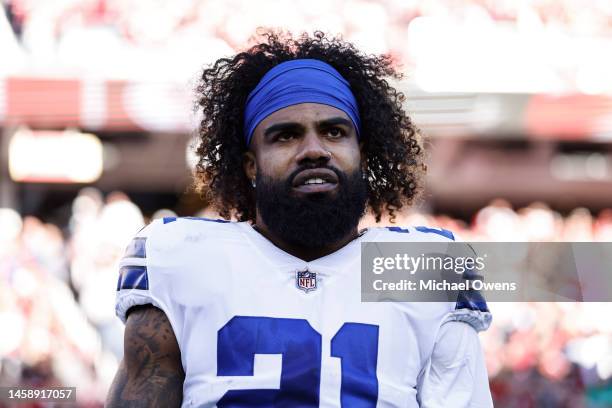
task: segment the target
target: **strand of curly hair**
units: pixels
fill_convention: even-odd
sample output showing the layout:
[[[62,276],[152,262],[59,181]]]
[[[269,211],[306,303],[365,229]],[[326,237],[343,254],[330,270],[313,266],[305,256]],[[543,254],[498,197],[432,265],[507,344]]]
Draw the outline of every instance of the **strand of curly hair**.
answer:
[[[204,70],[197,88],[197,104],[203,115],[198,132],[197,163],[194,176],[194,186],[217,210],[223,218],[235,217],[241,221],[255,221],[255,199],[252,187],[243,170],[243,155],[247,148],[243,134],[244,109],[248,95],[269,69],[284,61],[307,58],[319,59],[333,66],[349,83],[358,103],[362,126],[361,132],[366,158],[368,186],[368,205],[378,223],[385,212],[393,223],[397,211],[413,203],[420,189],[420,182],[426,170],[422,149],[417,139],[417,129],[402,109],[405,97],[387,82],[387,78],[400,79],[402,75],[393,68],[391,58],[386,55],[379,56],[360,53],[354,46],[338,37],[329,37],[318,31],[312,36],[303,33],[298,39],[285,34],[270,31],[260,34],[262,42],[230,58],[219,59],[211,67]]]

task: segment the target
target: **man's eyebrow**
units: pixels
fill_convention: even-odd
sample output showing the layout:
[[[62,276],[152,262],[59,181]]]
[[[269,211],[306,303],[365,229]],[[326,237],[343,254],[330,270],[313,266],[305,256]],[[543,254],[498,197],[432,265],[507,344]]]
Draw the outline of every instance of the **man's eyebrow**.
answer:
[[[305,127],[301,124],[297,122],[280,122],[272,125],[265,129],[264,134],[266,137],[274,133],[282,131],[297,131],[295,132],[303,131]],[[342,125],[352,128],[353,126],[352,122],[346,118],[340,117],[332,117],[316,122],[317,128],[325,128],[333,126]]]
[[[351,128],[353,127],[353,123],[349,120],[345,118],[341,117],[334,117],[326,119],[317,122],[318,127],[321,128],[329,127],[339,125],[343,125],[348,127]]]
[[[304,129],[302,125],[296,122],[282,122],[280,123],[276,123],[265,129],[264,136],[268,136],[276,132],[283,131],[300,131]]]

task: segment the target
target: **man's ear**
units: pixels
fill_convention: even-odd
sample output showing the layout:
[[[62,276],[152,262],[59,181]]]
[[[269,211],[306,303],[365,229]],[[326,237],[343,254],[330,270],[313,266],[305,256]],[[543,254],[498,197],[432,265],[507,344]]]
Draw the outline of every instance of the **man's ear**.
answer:
[[[252,151],[246,151],[243,156],[243,167],[245,174],[249,180],[254,181],[256,178],[257,171],[257,167],[255,155]]]

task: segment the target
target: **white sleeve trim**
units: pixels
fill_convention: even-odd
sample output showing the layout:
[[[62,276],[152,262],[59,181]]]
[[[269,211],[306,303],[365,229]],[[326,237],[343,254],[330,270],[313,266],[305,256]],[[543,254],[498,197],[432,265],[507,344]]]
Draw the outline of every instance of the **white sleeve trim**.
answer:
[[[492,320],[492,314],[489,312],[485,312],[477,310],[467,309],[457,309],[449,313],[444,319],[443,324],[454,321],[467,323],[471,326],[478,332],[484,331],[488,329],[491,324]]]
[[[146,258],[145,258],[123,257],[119,262],[119,268],[126,266],[145,266],[147,265],[146,260]]]
[[[147,293],[147,291],[142,291],[142,293],[137,293],[140,291],[133,289],[119,291],[117,294],[117,298],[115,308],[116,315],[117,315],[125,325],[127,318],[126,314],[129,309],[135,306],[146,305],[152,305],[167,313],[164,307]]]

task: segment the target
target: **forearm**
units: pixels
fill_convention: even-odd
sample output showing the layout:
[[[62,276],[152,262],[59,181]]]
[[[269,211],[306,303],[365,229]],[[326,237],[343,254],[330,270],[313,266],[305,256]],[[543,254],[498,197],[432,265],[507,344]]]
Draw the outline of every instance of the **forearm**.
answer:
[[[125,353],[108,395],[107,402],[107,407],[149,407],[153,408],[160,407],[169,408],[181,406],[184,376],[177,344],[170,325],[164,313],[154,307],[148,307],[137,310],[129,315],[124,342]]]
[[[136,377],[130,378],[125,367],[120,367],[109,391],[106,406],[111,408],[118,407],[132,408],[163,407],[180,407],[182,402],[182,393],[183,379],[175,372],[171,373],[167,372],[154,372],[154,369],[144,369],[142,373],[142,377]]]

